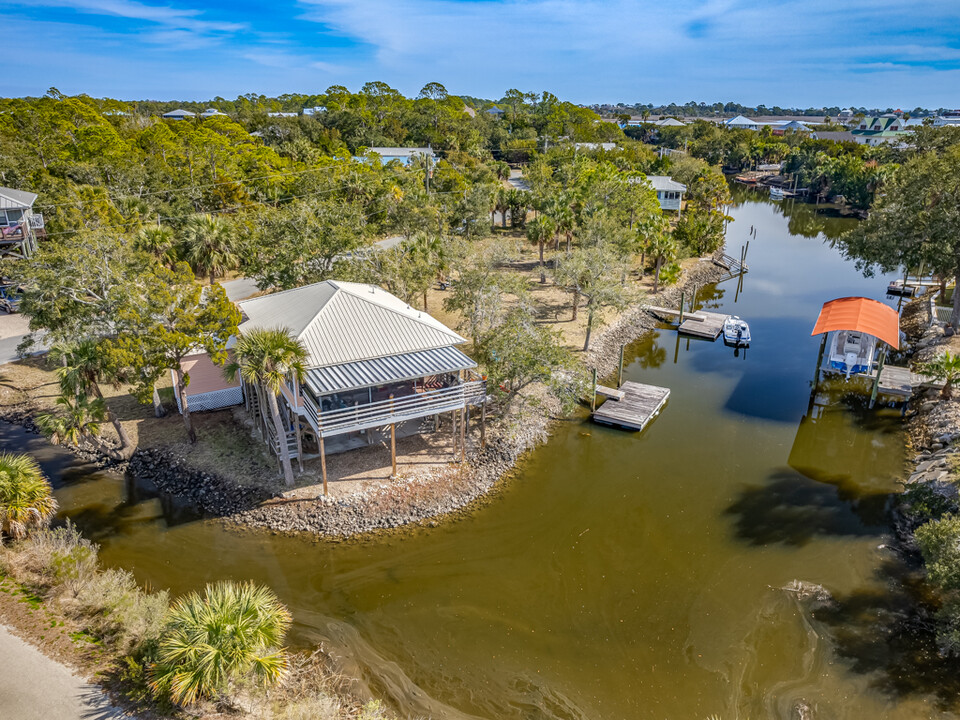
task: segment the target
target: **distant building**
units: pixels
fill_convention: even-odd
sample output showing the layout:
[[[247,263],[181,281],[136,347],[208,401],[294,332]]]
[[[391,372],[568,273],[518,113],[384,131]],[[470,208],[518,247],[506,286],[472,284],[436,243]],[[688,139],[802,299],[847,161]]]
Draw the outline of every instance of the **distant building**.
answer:
[[[687,188],[681,183],[677,182],[668,176],[660,176],[648,175],[645,177],[634,177],[629,180],[634,183],[645,182],[653,188],[656,192],[658,201],[662,210],[675,210],[679,213],[682,208],[682,197]]]
[[[38,196],[34,193],[0,186],[0,258],[29,258],[36,249],[37,235],[44,232],[44,220],[42,214],[34,213],[32,209]]]
[[[886,143],[900,144],[911,131],[907,129],[906,121],[892,113],[878,117],[866,117],[855,127],[851,131],[855,141],[860,144],[875,146]]]
[[[476,112],[472,107],[468,106],[464,106],[463,112],[472,118],[476,116]]]
[[[677,118],[668,117],[658,120],[653,124],[659,127],[684,127],[686,124],[676,119]]]
[[[947,111],[937,116],[933,120],[933,127],[939,127],[960,125],[960,110],[950,110],[952,111]]]
[[[834,142],[856,142],[856,138],[849,129],[844,131],[814,131],[810,134],[812,139],[826,140],[830,140]]]
[[[811,128],[803,122],[797,121],[787,121],[789,122],[771,123],[772,131],[774,135],[782,136],[788,132],[803,133],[811,133]]]
[[[268,112],[267,115],[269,117],[281,117],[286,118],[297,117],[299,113],[291,112]]]
[[[162,118],[173,120],[182,120],[195,117],[195,113],[182,109],[175,109],[175,110],[162,114]]]
[[[367,153],[373,153],[379,155],[383,163],[387,163],[393,161],[397,161],[406,166],[410,165],[417,156],[424,156],[434,160],[435,154],[431,147],[371,147],[367,149]],[[363,161],[364,157],[357,157],[353,159]]]
[[[756,130],[759,128],[759,124],[755,121],[742,115],[723,121],[724,126],[731,129],[741,129]]]
[[[204,112],[200,114],[200,117],[205,119],[216,116],[226,116],[226,114],[222,112],[215,108],[207,108]]]
[[[324,106],[317,106],[309,108],[304,108],[302,115],[309,116],[318,115],[326,112],[327,108]]]
[[[499,108],[495,107],[490,108],[485,111],[496,119],[500,118],[505,114],[504,111]]]
[[[581,150],[594,151],[598,150],[611,151],[617,149],[618,145],[615,143],[574,143],[574,148],[577,150]]]

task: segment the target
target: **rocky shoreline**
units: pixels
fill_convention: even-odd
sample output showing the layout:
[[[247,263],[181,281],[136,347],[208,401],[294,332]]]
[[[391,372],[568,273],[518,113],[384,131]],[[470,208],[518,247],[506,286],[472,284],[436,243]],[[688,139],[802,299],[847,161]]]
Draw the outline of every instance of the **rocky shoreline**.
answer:
[[[80,458],[105,469],[130,472],[135,478],[197,507],[204,515],[220,518],[233,528],[252,528],[284,533],[304,533],[331,538],[345,538],[370,532],[419,523],[436,524],[436,518],[454,516],[488,497],[499,481],[509,475],[523,454],[549,438],[551,426],[562,416],[559,405],[543,385],[533,385],[514,399],[488,431],[488,447],[467,452],[466,463],[383,483],[346,496],[287,499],[266,488],[242,486],[217,474],[196,470],[167,448],[136,449],[129,461],[117,461],[91,449],[66,446]],[[601,332],[583,362],[603,375],[616,370],[621,346],[656,328],[659,322],[639,303]],[[718,281],[727,272],[706,257],[684,273],[682,283],[665,289],[653,296],[660,305],[678,305],[682,292]],[[40,434],[30,408],[17,407],[0,414],[0,420],[18,424],[33,433]]]

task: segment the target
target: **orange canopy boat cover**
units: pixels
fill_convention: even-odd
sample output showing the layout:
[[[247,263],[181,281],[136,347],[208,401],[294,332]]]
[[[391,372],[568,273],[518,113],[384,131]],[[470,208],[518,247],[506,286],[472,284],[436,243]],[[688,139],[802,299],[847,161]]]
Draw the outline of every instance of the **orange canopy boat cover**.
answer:
[[[847,297],[833,300],[824,304],[811,335],[818,335],[836,330],[859,331],[876,337],[895,349],[899,348],[899,315],[894,309],[878,301],[862,297]]]

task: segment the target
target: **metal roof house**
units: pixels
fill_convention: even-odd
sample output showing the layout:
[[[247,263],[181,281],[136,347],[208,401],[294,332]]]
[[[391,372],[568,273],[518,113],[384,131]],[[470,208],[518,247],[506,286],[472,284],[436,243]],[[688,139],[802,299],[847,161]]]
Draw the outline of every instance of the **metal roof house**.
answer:
[[[301,383],[289,380],[279,393],[287,431],[285,442],[293,455],[302,459],[304,439],[315,444],[321,455],[371,444],[371,431],[382,427],[411,434],[419,431],[421,420],[447,412],[464,413],[469,405],[482,404],[486,397],[485,382],[473,371],[477,364],[456,347],[467,341],[425,312],[416,309],[377,286],[330,280],[237,303],[244,318],[239,327],[241,335],[253,329],[285,328],[307,348],[306,374]],[[257,414],[264,403],[260,389],[227,382],[206,355],[200,354],[187,358],[181,368],[192,376],[186,394],[191,409],[211,409],[244,403]],[[262,422],[262,433],[278,455],[280,446],[270,422]]]
[[[195,117],[195,113],[182,109],[175,109],[175,110],[162,114],[162,118],[174,120],[182,120]]]
[[[682,209],[682,197],[687,188],[684,184],[674,181],[670,176],[660,176],[648,175],[644,177],[637,176],[630,179],[631,182],[646,182],[656,191],[658,201],[662,210],[675,210],[680,213]]]
[[[429,158],[431,160],[435,160],[435,154],[431,147],[371,147],[367,149],[367,153],[373,153],[379,155],[384,164],[393,161],[397,161],[404,165],[410,165],[416,157],[421,156]],[[356,160],[363,161],[364,157],[357,157]]]
[[[855,127],[850,130],[856,142],[872,146],[888,143],[900,144],[912,131],[907,129],[907,121],[892,114],[879,117],[871,117],[865,118]]]
[[[200,117],[205,119],[210,117],[219,116],[226,116],[226,114],[215,108],[207,108],[204,112],[200,113]]]
[[[737,116],[724,121],[723,120],[723,125],[728,128],[735,129],[741,129],[758,130],[759,124],[755,121],[742,115]]]
[[[38,196],[30,192],[4,187],[0,187],[0,258],[8,257],[25,259],[31,256],[36,249],[37,235],[44,233],[44,220],[42,214],[33,212],[33,206]]]

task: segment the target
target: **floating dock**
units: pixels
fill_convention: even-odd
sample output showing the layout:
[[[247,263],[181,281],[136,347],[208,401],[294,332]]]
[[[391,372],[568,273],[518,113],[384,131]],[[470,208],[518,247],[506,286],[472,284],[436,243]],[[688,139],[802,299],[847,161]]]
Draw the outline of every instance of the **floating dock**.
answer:
[[[714,340],[721,334],[724,323],[731,315],[702,311],[684,315],[684,322],[677,328],[680,334]]]
[[[615,394],[593,413],[593,418],[596,422],[628,429],[643,430],[649,422],[657,416],[669,399],[670,389],[628,381],[616,392],[622,393],[622,398],[617,400]]]
[[[890,365],[884,365],[880,373],[878,389],[878,394],[902,398],[910,398],[916,388],[923,387],[942,389],[944,383],[927,376],[913,372],[910,368]],[[873,381],[876,377],[877,373],[875,369],[868,373],[862,375]]]

